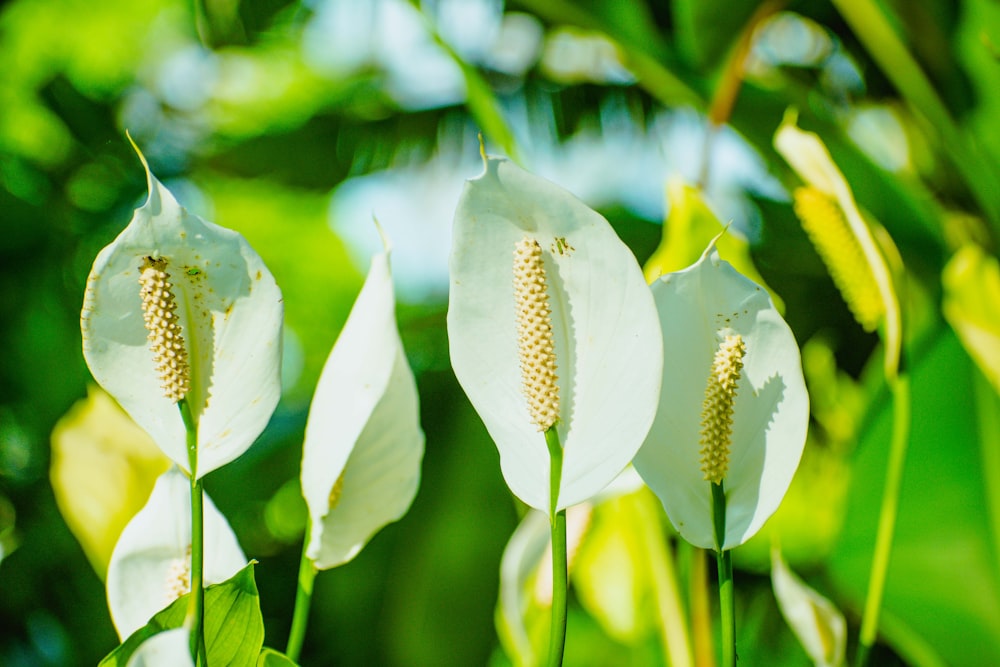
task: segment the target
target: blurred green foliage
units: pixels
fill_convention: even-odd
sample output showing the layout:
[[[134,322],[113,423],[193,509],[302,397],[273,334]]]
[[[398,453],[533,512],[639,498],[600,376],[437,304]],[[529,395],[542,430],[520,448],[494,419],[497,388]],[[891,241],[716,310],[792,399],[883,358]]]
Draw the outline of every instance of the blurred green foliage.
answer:
[[[429,1],[255,0],[240,2],[13,0],[0,6],[0,362],[0,657],[2,665],[93,665],[117,644],[101,584],[56,506],[49,480],[50,434],[58,418],[88,392],[78,324],[84,284],[93,257],[121,230],[144,195],[145,179],[123,133],[128,128],[157,173],[189,209],[243,233],[266,260],[283,290],[287,316],[284,399],[263,437],[245,457],[210,476],[205,484],[256,566],[267,646],[283,647],[295,589],[301,510],[295,500],[302,432],[312,386],[359,287],[377,237],[370,218],[376,214],[393,240],[402,337],[418,378],[427,443],[422,487],[409,515],[377,536],[355,561],[318,578],[304,665],[504,665],[494,625],[501,553],[522,512],[503,485],[495,450],[449,370],[444,320],[448,227],[461,182],[478,172],[476,135],[602,209],[642,262],[658,246],[668,176],[699,186],[706,204],[748,242],[756,268],[785,305],[786,317],[803,347],[814,407],[809,446],[797,483],[767,532],[778,535],[793,567],[847,613],[853,642],[866,584],[891,419],[875,339],[856,326],[792,213],[784,187],[796,183],[770,144],[787,106],[796,106],[801,126],[820,133],[867,214],[887,228],[906,266],[909,291],[904,308],[916,406],[877,664],[972,665],[1000,663],[1000,401],[995,390],[996,327],[975,281],[941,277],[956,251],[973,246],[988,266],[1000,241],[1000,8],[989,0],[787,2],[618,2],[614,0]],[[776,609],[763,568],[768,545],[751,543],[737,559],[739,654],[745,664],[808,664]],[[593,581],[571,608],[567,664],[632,665],[658,661],[662,648],[643,632],[609,634]],[[726,122],[709,150],[704,113]],[[436,176],[404,192],[399,179],[430,171]],[[969,321],[985,329],[986,349],[968,341]],[[756,26],[749,56],[736,46]],[[941,300],[957,307],[944,319]]]

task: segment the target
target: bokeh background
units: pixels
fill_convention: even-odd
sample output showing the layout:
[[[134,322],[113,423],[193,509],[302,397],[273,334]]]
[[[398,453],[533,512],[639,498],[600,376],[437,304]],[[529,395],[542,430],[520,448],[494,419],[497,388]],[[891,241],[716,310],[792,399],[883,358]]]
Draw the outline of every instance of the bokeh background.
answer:
[[[801,126],[820,132],[867,213],[891,234],[907,271],[906,344],[914,380],[914,419],[877,664],[1000,665],[1000,363],[1000,279],[996,266],[1000,205],[1000,5],[990,0],[838,0],[834,2],[479,0],[193,0],[11,0],[0,9],[0,665],[93,665],[117,644],[104,599],[102,561],[114,535],[93,533],[113,515],[140,507],[158,466],[132,451],[123,468],[107,434],[52,439],[55,425],[79,426],[91,380],[81,355],[79,316],[85,280],[95,254],[117,235],[146,196],[143,170],[124,136],[127,129],[159,177],[188,209],[244,234],[263,257],[285,294],[284,396],[269,427],[246,456],[209,476],[205,484],[257,566],[268,645],[283,648],[293,600],[304,516],[297,480],[304,424],[314,384],[379,244],[373,215],[391,236],[401,333],[419,384],[427,445],[421,489],[408,516],[379,534],[354,562],[319,576],[303,665],[506,665],[494,625],[501,553],[524,510],[508,493],[499,471],[497,453],[450,371],[445,324],[450,223],[462,183],[480,172],[479,143],[564,186],[607,217],[643,263],[651,256],[669,219],[668,182],[697,185],[719,219],[748,241],[757,269],[781,300],[802,350],[814,410],[808,446],[796,483],[764,537],[737,553],[741,661],[747,664],[809,664],[776,609],[765,570],[769,535],[778,534],[792,566],[846,612],[855,638],[881,494],[890,421],[877,337],[857,326],[793,215],[787,194],[796,181],[770,142],[788,107],[797,108]],[[572,597],[569,665],[647,665],[662,659],[654,630],[636,621],[623,631],[588,597]],[[617,574],[630,571],[628,548],[611,564]],[[626,530],[628,522],[609,512],[603,521]]]

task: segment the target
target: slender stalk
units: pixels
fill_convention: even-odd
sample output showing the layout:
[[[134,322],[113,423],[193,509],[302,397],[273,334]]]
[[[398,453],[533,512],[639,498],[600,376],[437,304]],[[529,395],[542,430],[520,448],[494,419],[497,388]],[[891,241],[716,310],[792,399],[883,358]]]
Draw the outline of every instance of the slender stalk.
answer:
[[[197,665],[207,665],[207,654],[204,633],[204,585],[203,576],[204,558],[203,481],[197,477],[197,427],[189,404],[185,398],[177,402],[185,428],[189,467],[191,472],[191,564],[190,577],[191,587],[186,622],[190,630],[191,653]]]
[[[701,667],[715,667],[715,655],[712,645],[712,633],[710,609],[708,594],[708,577],[707,554],[705,550],[693,547],[685,541],[681,541],[678,546],[679,550],[687,555],[687,559],[690,563],[690,590],[693,645],[695,664]]]
[[[726,502],[725,491],[722,483],[716,484],[712,483],[712,504],[716,543],[716,552],[720,607],[720,640],[722,655],[722,667],[736,667],[735,627],[735,602],[731,550],[723,549],[726,527]]]
[[[855,663],[856,667],[864,667],[876,638],[889,563],[898,508],[902,477],[909,437],[911,410],[909,375],[904,369],[897,377],[888,381],[893,397],[893,428],[883,496],[872,564]]]
[[[296,597],[290,633],[285,653],[294,663],[298,661],[307,627],[314,582],[317,571],[313,561],[308,558],[306,551],[311,533],[311,520],[307,524],[300,564]]]
[[[698,186],[704,190],[708,188],[711,169],[711,154],[713,142],[718,129],[729,121],[744,80],[747,58],[751,51],[756,31],[760,24],[783,7],[787,0],[766,0],[760,4],[745,24],[716,87],[707,114],[708,122],[706,126],[701,169],[698,178]]]
[[[545,437],[550,456],[550,513],[552,556],[552,615],[548,663],[549,667],[560,667],[563,662],[566,634],[568,574],[566,521],[566,509],[557,511],[561,479],[563,453],[555,424],[545,431]]]

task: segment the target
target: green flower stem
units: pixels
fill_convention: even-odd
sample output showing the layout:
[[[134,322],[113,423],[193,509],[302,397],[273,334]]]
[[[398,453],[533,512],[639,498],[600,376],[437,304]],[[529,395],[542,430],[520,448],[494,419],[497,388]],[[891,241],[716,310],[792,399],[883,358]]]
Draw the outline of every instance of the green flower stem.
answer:
[[[309,521],[306,528],[298,578],[298,584],[290,633],[285,653],[294,663],[298,661],[307,627],[309,612],[313,590],[314,582],[317,571],[313,561],[308,558],[306,551],[311,534],[311,521]]]
[[[548,666],[557,667],[562,666],[566,637],[568,576],[566,510],[557,510],[561,479],[563,452],[555,424],[545,431],[545,437],[550,456],[550,513],[552,556],[552,614]]]
[[[718,579],[721,621],[720,626],[720,640],[722,652],[721,667],[736,667],[735,628],[735,602],[731,551],[723,549],[726,527],[726,502],[725,491],[722,483],[716,484],[712,483],[712,504],[716,543],[716,556],[718,568]]]
[[[693,546],[682,540],[678,543],[678,553],[682,562],[687,564],[690,606],[690,614],[692,625],[692,643],[695,665],[714,665],[714,652],[712,638],[712,628],[708,590],[708,577],[707,554],[705,550]]]
[[[186,432],[189,467],[191,472],[191,566],[190,575],[191,589],[186,622],[190,631],[191,653],[197,665],[207,665],[207,655],[204,634],[204,584],[203,580],[204,542],[203,481],[197,477],[197,428],[189,403],[183,398],[178,404]]]
[[[910,386],[908,373],[903,369],[895,379],[889,379],[889,386],[893,396],[893,427],[885,485],[868,588],[855,663],[856,667],[864,667],[876,638],[889,563],[898,508],[902,477],[909,437],[911,414]]]

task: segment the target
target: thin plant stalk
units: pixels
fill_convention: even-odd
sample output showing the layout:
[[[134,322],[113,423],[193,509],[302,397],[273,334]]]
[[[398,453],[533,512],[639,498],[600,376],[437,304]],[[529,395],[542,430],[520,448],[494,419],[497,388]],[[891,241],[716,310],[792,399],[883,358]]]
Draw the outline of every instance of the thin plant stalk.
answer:
[[[716,555],[718,570],[718,581],[720,608],[720,640],[722,655],[722,667],[736,667],[735,634],[735,601],[731,550],[723,549],[726,527],[726,499],[723,483],[712,483],[712,503],[714,524],[716,539]]]
[[[186,432],[186,439],[189,465],[191,473],[191,559],[190,582],[191,587],[187,615],[187,623],[190,631],[191,651],[192,657],[197,665],[207,665],[207,654],[204,633],[204,582],[203,578],[204,560],[204,533],[203,482],[197,475],[197,428],[189,405],[186,399],[181,399],[178,404]]]
[[[557,511],[563,458],[563,452],[555,424],[544,431],[550,457],[550,513],[552,557],[552,613],[548,663],[549,667],[560,667],[563,663],[566,635],[567,609],[568,569],[566,517],[566,509]]]
[[[297,590],[291,627],[285,654],[294,662],[298,662],[299,657],[307,628],[315,577],[317,572],[314,562],[307,556],[307,548],[311,530],[311,520],[307,525],[299,569]]]
[[[911,412],[909,377],[904,367],[896,377],[888,380],[893,399],[893,428],[883,496],[873,558],[855,663],[856,667],[864,667],[876,639],[898,510],[903,470],[908,446]]]
[[[678,544],[678,553],[688,565],[688,585],[690,604],[690,614],[692,625],[692,646],[694,654],[694,663],[702,667],[714,667],[716,663],[713,647],[711,618],[708,587],[707,551],[697,548],[682,539]]]

